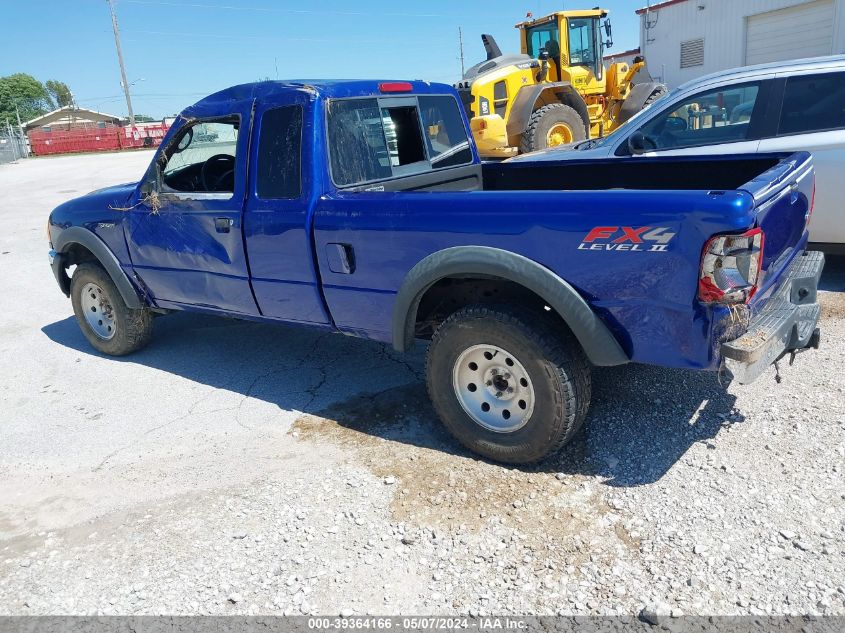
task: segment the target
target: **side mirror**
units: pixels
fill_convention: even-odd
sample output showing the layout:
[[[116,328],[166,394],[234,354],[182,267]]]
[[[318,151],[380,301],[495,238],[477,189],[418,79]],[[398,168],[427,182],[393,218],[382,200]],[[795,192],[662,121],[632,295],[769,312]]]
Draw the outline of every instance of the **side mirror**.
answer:
[[[628,146],[629,150],[632,155],[640,155],[649,151],[657,150],[657,143],[650,137],[638,131],[632,133],[628,140]]]
[[[611,23],[609,17],[607,20],[606,18],[603,24],[605,32],[608,38],[612,40],[612,28]]]
[[[193,139],[194,135],[194,127],[189,127],[186,131],[184,135],[180,138],[173,151],[175,153],[179,153],[185,150],[191,143]]]

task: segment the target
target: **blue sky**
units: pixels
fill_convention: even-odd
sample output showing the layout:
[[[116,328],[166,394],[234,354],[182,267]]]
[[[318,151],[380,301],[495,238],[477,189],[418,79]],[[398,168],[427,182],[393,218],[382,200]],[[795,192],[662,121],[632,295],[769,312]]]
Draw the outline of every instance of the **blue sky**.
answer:
[[[518,52],[518,33],[512,26],[530,11],[536,16],[560,9],[592,8],[598,0],[527,0],[523,3],[501,0],[430,0],[426,2],[308,0],[116,0],[127,73],[132,89],[134,112],[159,117],[177,112],[207,94],[230,85],[267,78],[410,78],[451,83],[459,79],[458,27],[463,29],[466,67],[484,58],[480,33],[493,33],[504,52]],[[0,39],[0,76],[23,71],[41,80],[56,79],[67,82],[81,106],[117,114],[126,114],[108,8],[105,0],[0,0],[3,27]],[[610,11],[614,28],[615,52],[638,46],[636,11],[646,0],[607,0],[600,5]]]

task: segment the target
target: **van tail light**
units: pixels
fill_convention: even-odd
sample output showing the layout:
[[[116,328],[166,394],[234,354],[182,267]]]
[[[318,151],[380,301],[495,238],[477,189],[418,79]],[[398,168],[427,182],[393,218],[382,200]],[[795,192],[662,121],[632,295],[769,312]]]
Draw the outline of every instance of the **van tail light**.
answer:
[[[718,235],[709,239],[703,250],[699,283],[699,298],[702,302],[724,304],[747,303],[758,289],[764,252],[764,234],[761,228],[756,228],[739,235]]]

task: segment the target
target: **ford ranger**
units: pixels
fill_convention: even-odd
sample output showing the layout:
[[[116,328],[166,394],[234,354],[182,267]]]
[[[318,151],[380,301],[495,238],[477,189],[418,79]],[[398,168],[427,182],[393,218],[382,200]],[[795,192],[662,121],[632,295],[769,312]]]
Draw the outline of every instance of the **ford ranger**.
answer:
[[[485,457],[511,463],[535,462],[568,442],[585,418],[591,394],[591,368],[632,362],[723,372],[746,384],[783,356],[819,345],[817,289],[824,256],[805,250],[814,194],[814,173],[810,154],[616,159],[612,161],[480,163],[457,93],[447,85],[402,81],[257,82],[222,90],[186,109],[170,129],[140,182],[106,188],[58,206],[49,217],[52,270],[62,291],[70,297],[80,328],[95,349],[117,356],[136,351],[150,341],[154,316],[181,309],[267,322],[296,324],[365,337],[408,351],[417,339],[428,339],[427,386],[438,416],[460,442]]]

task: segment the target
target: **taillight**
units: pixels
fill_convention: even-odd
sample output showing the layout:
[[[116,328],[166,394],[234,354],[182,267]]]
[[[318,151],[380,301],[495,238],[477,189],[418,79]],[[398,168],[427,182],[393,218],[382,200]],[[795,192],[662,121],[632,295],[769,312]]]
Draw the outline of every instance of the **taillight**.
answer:
[[[764,234],[761,228],[756,228],[739,235],[718,235],[711,238],[705,245],[702,258],[699,285],[699,299],[704,302],[725,304],[736,303],[747,303],[758,289],[764,249]]]

